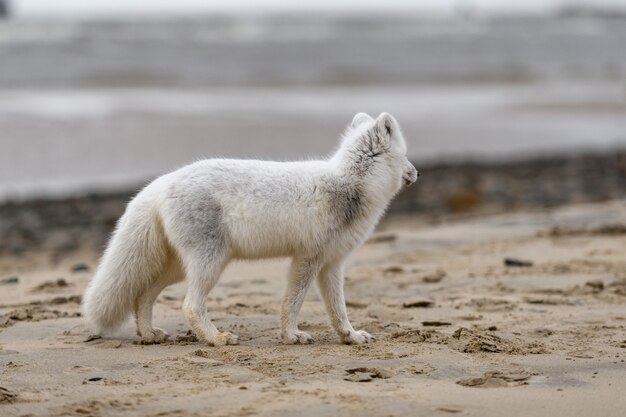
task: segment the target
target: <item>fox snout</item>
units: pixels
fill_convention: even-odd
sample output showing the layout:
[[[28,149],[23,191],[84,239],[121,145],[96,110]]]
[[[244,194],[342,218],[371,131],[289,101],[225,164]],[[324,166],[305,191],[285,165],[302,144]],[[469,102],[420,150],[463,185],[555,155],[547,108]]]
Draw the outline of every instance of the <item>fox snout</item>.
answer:
[[[420,175],[418,171],[411,165],[413,164],[407,164],[411,167],[405,171],[403,175],[403,179],[405,186],[409,186],[416,182],[417,179]]]

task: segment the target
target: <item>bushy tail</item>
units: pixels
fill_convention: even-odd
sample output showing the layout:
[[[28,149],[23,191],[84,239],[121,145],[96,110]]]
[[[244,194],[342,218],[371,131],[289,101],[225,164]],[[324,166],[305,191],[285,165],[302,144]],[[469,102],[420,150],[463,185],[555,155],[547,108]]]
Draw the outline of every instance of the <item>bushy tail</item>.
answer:
[[[149,287],[165,263],[167,244],[156,208],[142,192],[128,206],[125,213],[119,221],[116,229],[105,251],[99,266],[87,289],[83,298],[82,312],[93,330],[99,334],[114,330],[124,322],[132,311],[137,297]]]

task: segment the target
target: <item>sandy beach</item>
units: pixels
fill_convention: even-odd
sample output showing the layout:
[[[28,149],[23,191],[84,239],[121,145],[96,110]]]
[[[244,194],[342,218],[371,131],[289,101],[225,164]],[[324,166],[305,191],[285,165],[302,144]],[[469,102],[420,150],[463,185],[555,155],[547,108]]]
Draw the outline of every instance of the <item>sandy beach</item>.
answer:
[[[623,416],[626,409],[626,328],[626,214],[623,200],[600,203],[571,205],[549,210],[524,210],[513,213],[451,220],[435,224],[407,214],[386,218],[370,241],[355,255],[347,272],[347,303],[354,326],[368,330],[378,339],[372,345],[342,346],[328,324],[323,305],[315,290],[310,291],[301,315],[301,328],[315,336],[314,345],[286,346],[279,344],[277,311],[285,282],[286,260],[232,264],[210,297],[209,309],[219,328],[239,334],[240,345],[215,348],[204,345],[189,334],[181,312],[184,284],[170,287],[160,296],[155,308],[155,323],[170,332],[172,339],[160,345],[139,345],[130,320],[113,339],[92,339],[79,314],[80,297],[100,254],[84,245],[61,254],[45,249],[19,254],[4,253],[0,262],[0,416],[64,416],[151,415],[227,416],[444,415],[494,416],[539,415],[562,416]]]

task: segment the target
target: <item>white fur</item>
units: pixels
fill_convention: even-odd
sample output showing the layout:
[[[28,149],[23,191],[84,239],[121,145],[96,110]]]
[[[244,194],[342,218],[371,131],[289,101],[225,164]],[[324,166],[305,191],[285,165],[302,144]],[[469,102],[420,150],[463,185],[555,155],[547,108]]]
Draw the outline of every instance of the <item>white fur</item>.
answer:
[[[119,221],[99,266],[85,293],[83,307],[84,315],[97,332],[115,330],[134,310],[138,333],[145,342],[160,342],[167,338],[167,332],[152,326],[152,307],[162,288],[187,278],[188,290],[183,306],[184,315],[196,335],[210,345],[237,344],[237,337],[227,332],[219,332],[208,317],[205,300],[228,262],[235,259],[256,259],[272,257],[292,257],[292,264],[281,312],[281,335],[284,343],[310,343],[312,339],[310,335],[297,329],[297,317],[307,290],[313,280],[317,280],[333,326],[344,343],[362,344],[373,340],[367,332],[354,330],[348,319],[343,291],[343,271],[346,259],[369,236],[391,200],[404,183],[409,184],[417,180],[417,171],[406,159],[406,145],[396,120],[385,112],[375,120],[362,112],[354,118],[335,154],[326,160],[291,162],[213,159],[200,161],[158,178],[142,190],[130,203]]]

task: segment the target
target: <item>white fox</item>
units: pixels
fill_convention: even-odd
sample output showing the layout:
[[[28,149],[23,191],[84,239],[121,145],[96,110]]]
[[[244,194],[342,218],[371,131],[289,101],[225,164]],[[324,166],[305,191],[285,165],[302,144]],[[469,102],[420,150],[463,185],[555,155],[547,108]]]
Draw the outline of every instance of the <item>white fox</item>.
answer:
[[[184,316],[199,339],[213,346],[238,344],[238,337],[228,332],[220,332],[209,319],[206,306],[208,296],[229,261],[239,259],[257,259],[275,257],[293,257],[281,311],[280,326],[282,341],[288,344],[313,342],[311,335],[298,329],[297,318],[310,283],[316,278],[333,327],[344,343],[359,344],[371,342],[374,337],[362,330],[354,330],[347,315],[343,290],[345,259],[368,238],[391,200],[404,184],[409,185],[416,181],[418,173],[406,156],[406,144],[396,120],[389,113],[383,113],[375,120],[363,112],[355,116],[335,154],[326,160],[291,162],[215,159],[203,160],[157,178],[134,197],[119,221],[98,268],[86,291],[82,308],[84,316],[98,333],[115,330],[134,309],[138,334],[145,343],[158,343],[167,339],[168,333],[152,325],[152,307],[158,295],[167,286],[187,279],[188,288],[183,305]]]

